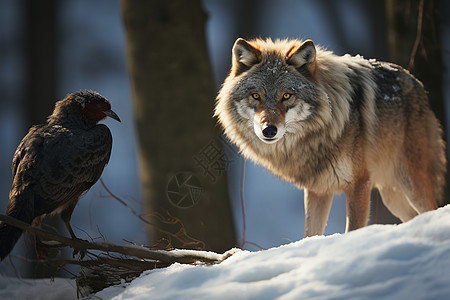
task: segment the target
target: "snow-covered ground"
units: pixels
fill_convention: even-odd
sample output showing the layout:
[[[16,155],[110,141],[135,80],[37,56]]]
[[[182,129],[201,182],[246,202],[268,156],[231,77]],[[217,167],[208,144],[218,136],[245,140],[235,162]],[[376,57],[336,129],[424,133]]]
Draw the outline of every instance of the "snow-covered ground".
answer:
[[[167,268],[146,272],[130,283],[108,288],[96,294],[93,299],[273,299],[450,299],[450,205],[438,210],[421,215],[409,222],[399,225],[374,225],[346,234],[338,234],[308,238],[286,245],[258,252],[239,251],[222,263],[212,266],[175,264]],[[27,280],[0,278],[0,299],[76,299],[75,283],[66,279],[57,279],[54,283],[47,280]]]
[[[73,300],[77,299],[76,284],[74,280],[63,278],[57,278],[53,280],[47,279],[24,279],[0,276],[0,300]]]

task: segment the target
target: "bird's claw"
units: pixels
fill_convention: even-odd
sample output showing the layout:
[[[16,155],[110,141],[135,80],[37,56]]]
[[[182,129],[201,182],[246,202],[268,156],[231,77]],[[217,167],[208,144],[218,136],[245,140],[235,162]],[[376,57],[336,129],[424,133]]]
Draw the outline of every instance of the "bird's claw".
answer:
[[[72,255],[73,259],[78,254],[80,255],[79,259],[82,260],[85,256],[87,253],[87,249],[85,248],[77,248],[77,247],[75,244],[72,248],[74,249]],[[88,241],[86,240],[81,239],[77,238],[73,238],[73,240],[80,241],[88,243]]]

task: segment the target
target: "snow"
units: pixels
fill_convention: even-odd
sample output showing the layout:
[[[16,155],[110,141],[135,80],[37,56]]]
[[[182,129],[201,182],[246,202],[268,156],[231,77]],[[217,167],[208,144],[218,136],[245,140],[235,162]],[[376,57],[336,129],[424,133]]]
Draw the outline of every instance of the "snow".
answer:
[[[420,215],[409,222],[398,225],[373,225],[345,234],[334,234],[330,236],[316,236],[278,247],[256,252],[236,249],[233,255],[221,263],[209,266],[174,264],[168,268],[148,271],[131,282],[107,288],[97,293],[92,299],[234,299],[413,299],[450,299],[450,285],[448,281],[450,277],[450,204],[445,207]],[[49,279],[29,280],[0,277],[0,299],[49,299],[76,299],[75,282],[71,280],[58,278],[52,283]]]
[[[387,297],[391,299],[448,299],[450,294],[450,285],[448,281],[450,274],[450,206],[421,215],[407,223],[399,225],[374,225],[346,234],[338,234],[308,238],[286,245],[258,252],[239,251],[222,263],[210,266],[200,265],[196,266],[175,264],[165,269],[148,271],[130,283],[123,286],[110,287],[96,294],[101,299],[287,299],[378,299]]]
[[[75,281],[65,278],[56,278],[53,282],[49,279],[24,279],[0,276],[0,300],[49,300],[56,299],[73,300],[77,299],[76,292],[76,286]]]

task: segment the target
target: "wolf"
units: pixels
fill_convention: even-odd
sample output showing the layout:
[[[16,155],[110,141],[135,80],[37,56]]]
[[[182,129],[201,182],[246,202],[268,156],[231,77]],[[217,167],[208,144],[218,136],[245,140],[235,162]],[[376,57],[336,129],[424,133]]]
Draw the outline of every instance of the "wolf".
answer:
[[[429,106],[426,92],[421,82],[400,66],[352,55],[338,56],[308,40],[290,39],[282,40],[260,39],[246,40],[240,37],[233,45],[231,69],[218,94],[215,107],[215,115],[229,140],[238,146],[243,156],[265,167],[272,173],[304,190],[305,222],[304,236],[323,235],[334,194],[344,192],[346,196],[346,232],[366,226],[369,218],[371,189],[378,189],[386,207],[403,222],[410,220],[418,214],[436,209],[441,202],[445,180],[446,165],[445,144],[442,138],[442,128]]]

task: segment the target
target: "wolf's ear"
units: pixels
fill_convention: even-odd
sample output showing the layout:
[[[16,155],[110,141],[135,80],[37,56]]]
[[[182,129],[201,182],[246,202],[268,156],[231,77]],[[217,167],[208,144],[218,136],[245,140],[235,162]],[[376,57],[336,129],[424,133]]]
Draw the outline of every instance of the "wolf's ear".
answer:
[[[261,51],[254,46],[249,42],[242,38],[239,38],[235,41],[232,52],[233,56],[232,65],[232,73],[236,76],[247,70],[252,66],[260,62],[261,60]]]
[[[307,40],[300,45],[292,47],[288,53],[286,59],[287,63],[293,66],[301,72],[307,71],[309,75],[314,77],[316,66],[316,49],[313,42],[311,40]]]

